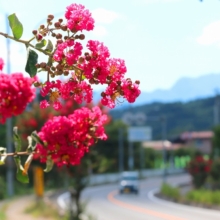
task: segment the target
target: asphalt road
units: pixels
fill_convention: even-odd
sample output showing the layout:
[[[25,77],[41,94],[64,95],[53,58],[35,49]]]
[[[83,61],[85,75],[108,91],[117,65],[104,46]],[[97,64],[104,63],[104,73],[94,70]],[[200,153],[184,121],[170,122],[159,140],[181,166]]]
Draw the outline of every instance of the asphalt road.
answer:
[[[95,216],[97,220],[220,220],[220,211],[206,209],[178,204],[166,201],[159,199],[154,196],[154,192],[159,188],[162,182],[162,179],[158,177],[147,179],[140,182],[140,192],[138,195],[130,194],[118,194],[118,184],[111,184],[99,186],[91,187],[87,188],[83,193],[83,198],[87,203],[87,211]],[[169,183],[174,184],[186,183],[190,181],[190,177],[186,174],[182,175],[168,177],[166,181]],[[63,193],[59,198],[59,204],[64,208],[68,206],[68,193]]]

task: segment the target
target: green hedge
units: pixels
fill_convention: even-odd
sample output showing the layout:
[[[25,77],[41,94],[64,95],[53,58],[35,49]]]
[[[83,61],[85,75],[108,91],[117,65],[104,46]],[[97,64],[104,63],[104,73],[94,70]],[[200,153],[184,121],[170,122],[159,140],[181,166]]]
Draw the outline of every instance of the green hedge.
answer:
[[[177,187],[172,187],[171,185],[164,183],[161,188],[161,192],[160,190],[161,195],[165,196],[176,201],[178,201],[179,200],[181,196],[180,191]]]
[[[202,189],[200,190],[193,190],[187,193],[185,196],[186,201],[191,202],[192,202],[205,205],[216,205],[216,206],[220,205],[220,191],[210,191]]]

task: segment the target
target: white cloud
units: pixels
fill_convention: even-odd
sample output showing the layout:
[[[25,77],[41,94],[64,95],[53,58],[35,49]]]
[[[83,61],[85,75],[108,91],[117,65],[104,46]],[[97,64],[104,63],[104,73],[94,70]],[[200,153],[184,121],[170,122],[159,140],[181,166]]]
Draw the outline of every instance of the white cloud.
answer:
[[[202,33],[196,40],[199,44],[206,45],[210,45],[215,44],[219,46],[220,46],[220,21],[215,21],[204,28]]]
[[[144,3],[150,4],[155,3],[164,3],[179,2],[183,0],[139,0],[140,1]],[[134,0],[136,1],[138,1],[136,0]]]
[[[92,11],[92,15],[95,20],[95,22],[101,23],[105,23],[107,24],[111,23],[115,20],[120,17],[120,15],[113,11],[106,10],[106,9],[105,9],[100,8],[96,9]]]
[[[95,26],[94,31],[93,29],[93,34],[96,36],[102,36],[100,37],[107,35],[107,31],[105,27],[101,26]]]

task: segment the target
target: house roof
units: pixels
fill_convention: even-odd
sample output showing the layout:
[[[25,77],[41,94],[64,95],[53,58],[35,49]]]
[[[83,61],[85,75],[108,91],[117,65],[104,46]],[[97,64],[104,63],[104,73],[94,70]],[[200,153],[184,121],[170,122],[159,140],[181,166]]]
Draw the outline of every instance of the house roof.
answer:
[[[201,132],[195,131],[191,131],[193,132],[185,132],[180,135],[181,139],[184,140],[199,139],[211,139],[214,135],[215,134],[211,131],[199,131]]]
[[[156,150],[163,150],[163,148],[164,146],[166,150],[174,150],[179,148],[183,146],[180,144],[174,144],[167,140],[164,141],[164,142],[161,140],[158,141],[147,141],[142,143],[142,146],[145,148],[152,148]]]

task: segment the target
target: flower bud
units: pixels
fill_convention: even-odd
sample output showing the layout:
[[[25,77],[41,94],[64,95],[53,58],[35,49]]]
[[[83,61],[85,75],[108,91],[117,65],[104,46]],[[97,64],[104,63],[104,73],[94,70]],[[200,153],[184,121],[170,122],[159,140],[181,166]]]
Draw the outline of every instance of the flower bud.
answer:
[[[55,22],[54,25],[56,28],[60,28],[60,23],[59,22]]]
[[[44,62],[43,61],[40,65],[41,68],[45,68],[46,67],[46,63]]]
[[[37,41],[41,41],[43,37],[41,34],[37,34],[36,37]]]
[[[40,85],[40,83],[36,81],[37,82],[35,82],[32,84],[36,87],[39,87]]]
[[[93,78],[92,77],[89,81],[90,84],[94,84],[95,82]]]
[[[141,81],[137,80],[134,82],[139,85],[141,83],[139,82]]]
[[[44,25],[40,25],[40,29],[44,29],[46,27]]]
[[[63,31],[67,31],[67,26],[66,25],[62,25],[61,28]]]
[[[56,36],[57,39],[61,39],[62,38],[62,34],[58,33]]]
[[[60,22],[58,23],[62,23],[63,21],[63,19],[61,17],[58,21]]]
[[[50,66],[47,65],[45,69],[48,71],[50,70]]]
[[[40,68],[40,64],[37,63],[35,66],[36,68]]]
[[[38,33],[37,30],[33,30],[32,33],[35,35]]]
[[[78,61],[79,61],[80,65],[81,64],[84,62],[84,58],[82,57],[80,57]]]
[[[107,96],[106,95],[105,92],[102,92],[101,95],[103,97]]]
[[[69,75],[69,71],[67,70],[65,70],[64,73],[65,76],[68,76]]]
[[[91,56],[86,56],[86,58],[84,58],[88,61],[91,60]]]
[[[56,69],[53,65],[51,68],[52,71],[55,71]]]
[[[48,14],[48,19],[53,20],[54,16],[55,15],[50,14],[49,16]]]
[[[85,35],[84,34],[80,34],[79,37],[80,40],[84,40],[85,39]]]

